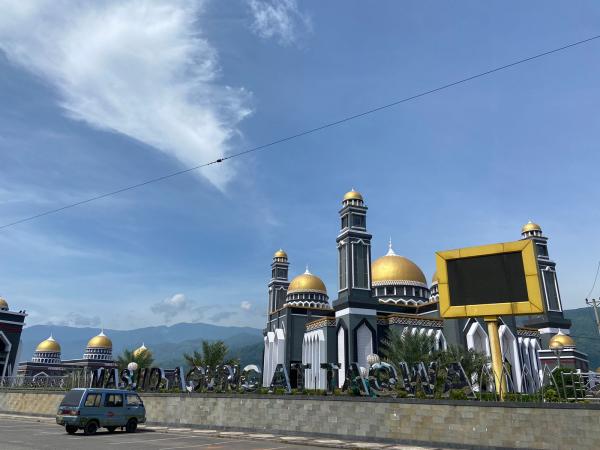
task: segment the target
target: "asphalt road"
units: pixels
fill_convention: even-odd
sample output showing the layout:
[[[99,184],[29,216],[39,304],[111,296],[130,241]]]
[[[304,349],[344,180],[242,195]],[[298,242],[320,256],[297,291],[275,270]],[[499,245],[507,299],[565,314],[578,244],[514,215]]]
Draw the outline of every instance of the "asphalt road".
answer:
[[[191,449],[215,450],[219,449],[246,450],[294,450],[323,449],[322,447],[292,445],[276,441],[256,441],[238,438],[230,439],[217,436],[204,436],[200,434],[191,432],[175,432],[145,431],[141,429],[132,434],[118,431],[110,434],[103,429],[93,436],[84,436],[81,431],[74,435],[68,435],[61,426],[45,421],[41,422],[20,419],[16,420],[3,417],[0,420],[0,449],[5,450],[67,450],[71,449],[110,450],[130,449],[159,450]]]

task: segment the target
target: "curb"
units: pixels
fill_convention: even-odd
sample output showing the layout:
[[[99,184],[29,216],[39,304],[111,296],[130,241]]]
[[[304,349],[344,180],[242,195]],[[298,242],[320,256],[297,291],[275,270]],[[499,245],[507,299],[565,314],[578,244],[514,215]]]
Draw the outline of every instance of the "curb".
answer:
[[[328,448],[352,449],[356,450],[360,449],[411,450],[445,450],[440,447],[423,447],[406,445],[375,443],[377,442],[355,442],[336,439],[314,438],[302,436],[286,435],[266,433],[259,433],[236,431],[223,431],[207,429],[198,429],[178,427],[158,426],[140,424],[138,428],[140,431],[182,435],[204,435],[232,439],[242,439],[256,441],[269,441],[280,442],[284,444],[307,445]],[[16,414],[0,413],[0,418],[5,418],[15,420],[34,422],[55,423],[55,417],[22,415]]]

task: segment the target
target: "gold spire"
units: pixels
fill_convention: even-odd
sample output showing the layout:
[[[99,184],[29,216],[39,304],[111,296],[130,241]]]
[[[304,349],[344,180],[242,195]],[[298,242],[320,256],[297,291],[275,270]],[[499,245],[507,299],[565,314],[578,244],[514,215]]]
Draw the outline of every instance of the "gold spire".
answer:
[[[142,346],[133,351],[133,356],[136,357],[140,356],[148,352],[148,353],[150,352],[148,348],[146,347],[144,343],[142,343]]]
[[[530,220],[524,225],[523,226],[521,232],[524,233],[532,231],[542,231],[540,225],[536,224]]]
[[[374,261],[371,268],[372,274],[372,282],[380,285],[389,282],[407,281],[410,283],[417,283],[426,287],[426,279],[420,268],[413,262],[407,258],[397,255],[392,248],[391,238],[388,245],[388,251],[385,256],[381,257]]]
[[[574,339],[570,336],[563,333],[560,331],[550,339],[549,344],[549,348],[554,348],[552,347],[559,344],[566,348],[574,348],[576,345]]]
[[[287,293],[304,292],[315,292],[325,294],[327,294],[326,288],[322,280],[318,276],[311,274],[307,265],[305,273],[295,277],[290,283],[288,288]]]
[[[358,200],[363,201],[363,199],[362,195],[358,192],[353,189],[355,188],[352,188],[351,191],[348,192],[344,195],[343,200],[343,201],[354,200]]]
[[[282,249],[280,248],[279,250],[275,252],[273,257],[276,258],[286,258],[287,260],[288,256],[287,253]]]
[[[61,348],[59,343],[53,338],[52,333],[47,339],[41,342],[40,342],[36,348],[36,352],[54,352],[59,353],[61,352]]]
[[[112,341],[105,335],[103,330],[102,329],[101,333],[94,337],[90,339],[87,345],[87,348],[105,348],[112,349]]]

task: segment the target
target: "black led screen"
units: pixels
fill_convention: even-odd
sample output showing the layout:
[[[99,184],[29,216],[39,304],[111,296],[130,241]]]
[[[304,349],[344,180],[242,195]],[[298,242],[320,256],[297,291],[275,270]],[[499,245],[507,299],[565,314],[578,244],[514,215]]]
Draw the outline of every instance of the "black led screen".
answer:
[[[509,302],[523,302],[528,301],[526,282],[521,252],[512,252],[510,253],[497,254],[457,259],[447,261],[448,284],[450,296],[450,306],[460,306]]]

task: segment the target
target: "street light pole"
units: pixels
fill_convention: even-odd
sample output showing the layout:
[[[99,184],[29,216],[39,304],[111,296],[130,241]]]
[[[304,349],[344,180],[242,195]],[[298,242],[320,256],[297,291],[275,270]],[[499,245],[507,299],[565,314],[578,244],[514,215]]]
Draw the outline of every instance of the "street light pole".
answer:
[[[597,325],[599,335],[600,333],[600,319],[598,311],[598,307],[600,306],[600,299],[592,299],[590,300],[586,298],[586,304],[592,307],[594,311],[596,323]]]
[[[560,357],[564,347],[563,346],[560,342],[552,342],[550,345],[550,349],[552,350],[555,355],[557,359],[557,367],[559,370],[561,366]]]

